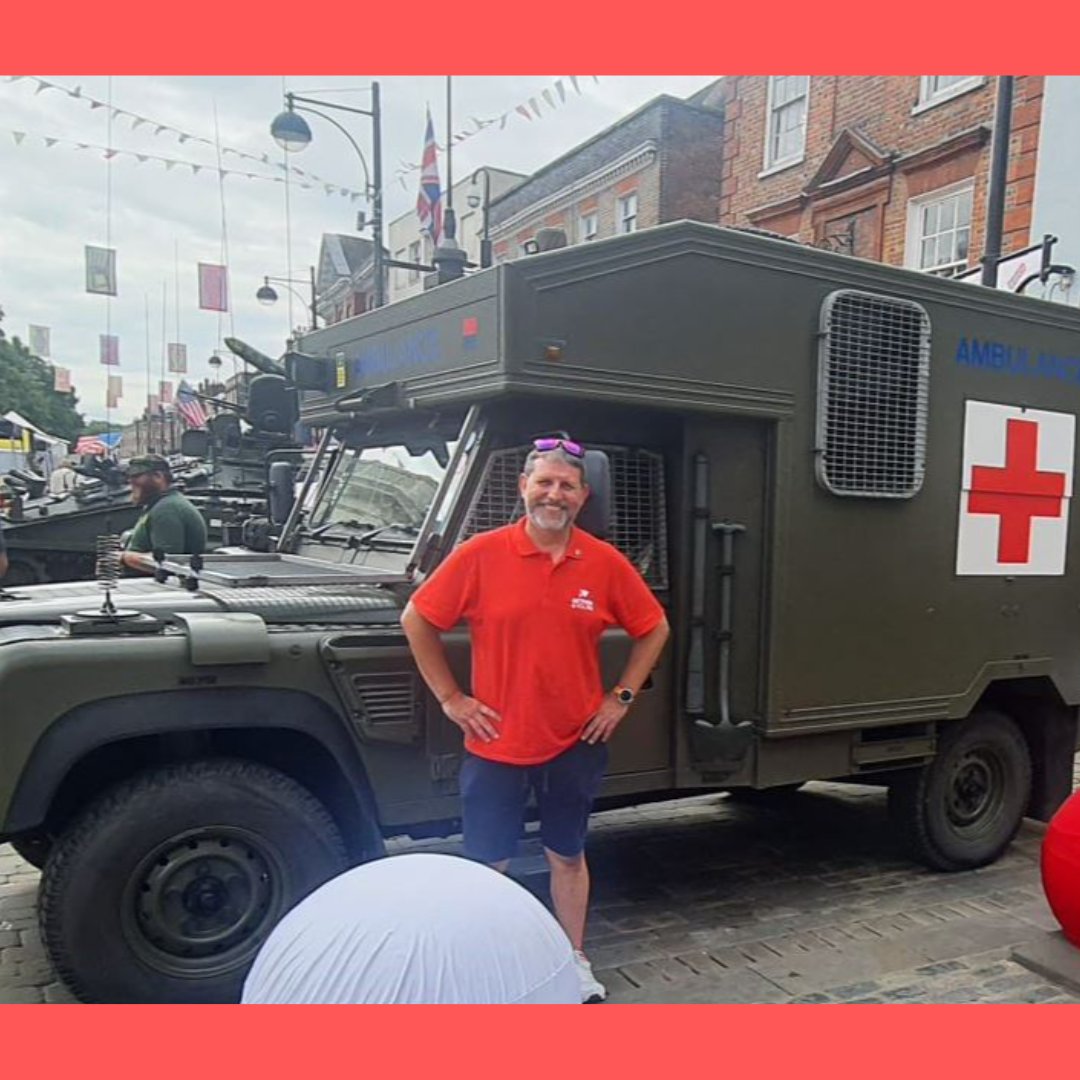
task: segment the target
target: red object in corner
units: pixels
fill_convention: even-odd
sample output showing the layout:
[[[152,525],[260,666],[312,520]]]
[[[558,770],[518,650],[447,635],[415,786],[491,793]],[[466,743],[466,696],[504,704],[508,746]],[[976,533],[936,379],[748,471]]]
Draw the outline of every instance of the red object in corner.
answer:
[[[1062,926],[1066,939],[1080,949],[1080,791],[1076,791],[1063,805],[1050,822],[1042,846],[1041,865],[1044,890],[1051,909]]]

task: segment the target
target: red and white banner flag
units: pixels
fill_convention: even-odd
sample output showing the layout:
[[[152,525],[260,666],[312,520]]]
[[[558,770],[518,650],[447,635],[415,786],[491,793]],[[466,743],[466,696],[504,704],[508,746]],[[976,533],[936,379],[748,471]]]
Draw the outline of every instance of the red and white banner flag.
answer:
[[[173,394],[173,383],[170,381],[161,381],[159,384],[159,397],[162,405],[171,405],[174,399]]]
[[[50,328],[45,326],[29,325],[29,351],[39,357],[50,357]]]
[[[117,295],[116,265],[116,253],[114,249],[85,245],[86,273],[86,292],[113,296]]]
[[[199,308],[206,310],[211,310],[224,312],[228,310],[227,268],[223,265],[198,263],[199,291]]]
[[[120,362],[119,355],[119,338],[115,335],[104,335],[99,335],[99,346],[100,364],[107,366],[118,366]]]
[[[187,373],[187,355],[186,344],[180,343],[168,343],[167,347],[168,369],[170,373],[183,374]]]
[[[54,367],[54,391],[60,393],[68,393],[72,391],[70,369],[59,367]]]
[[[985,402],[966,402],[956,570],[958,575],[1064,575],[1066,559],[1069,511],[1073,489],[1075,417],[1070,414]]]
[[[106,396],[106,404],[107,408],[116,408],[123,394],[122,387],[122,376],[118,375],[109,375]]]

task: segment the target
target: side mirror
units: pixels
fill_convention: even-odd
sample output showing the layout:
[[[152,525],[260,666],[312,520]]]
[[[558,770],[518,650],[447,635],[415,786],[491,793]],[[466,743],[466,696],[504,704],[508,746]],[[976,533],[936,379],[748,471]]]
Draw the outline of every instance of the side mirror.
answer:
[[[609,457],[603,451],[587,450],[585,457],[585,480],[590,490],[590,494],[575,523],[579,527],[600,539],[607,539],[611,522],[611,474]]]
[[[272,523],[277,526],[283,526],[287,521],[295,500],[295,468],[290,462],[276,461],[269,466],[268,475],[269,516]]]
[[[206,459],[209,455],[210,444],[209,433],[204,429],[190,429],[183,432],[180,445],[180,451],[183,456]]]

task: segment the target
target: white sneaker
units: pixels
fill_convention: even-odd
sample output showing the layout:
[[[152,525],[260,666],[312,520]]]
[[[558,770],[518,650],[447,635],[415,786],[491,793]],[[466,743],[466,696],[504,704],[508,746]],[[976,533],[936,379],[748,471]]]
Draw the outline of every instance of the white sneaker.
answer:
[[[601,1003],[606,999],[607,991],[604,985],[596,979],[588,960],[583,952],[575,950],[574,955],[575,965],[579,979],[582,1003]]]

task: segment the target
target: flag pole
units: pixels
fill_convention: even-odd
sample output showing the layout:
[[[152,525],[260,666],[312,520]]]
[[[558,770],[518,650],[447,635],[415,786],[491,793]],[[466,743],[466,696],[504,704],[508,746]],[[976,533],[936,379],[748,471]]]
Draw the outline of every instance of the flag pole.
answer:
[[[443,232],[444,238],[451,239],[456,238],[456,223],[453,205],[452,154],[452,76],[446,75],[446,84],[446,206],[444,214],[444,227]]]

